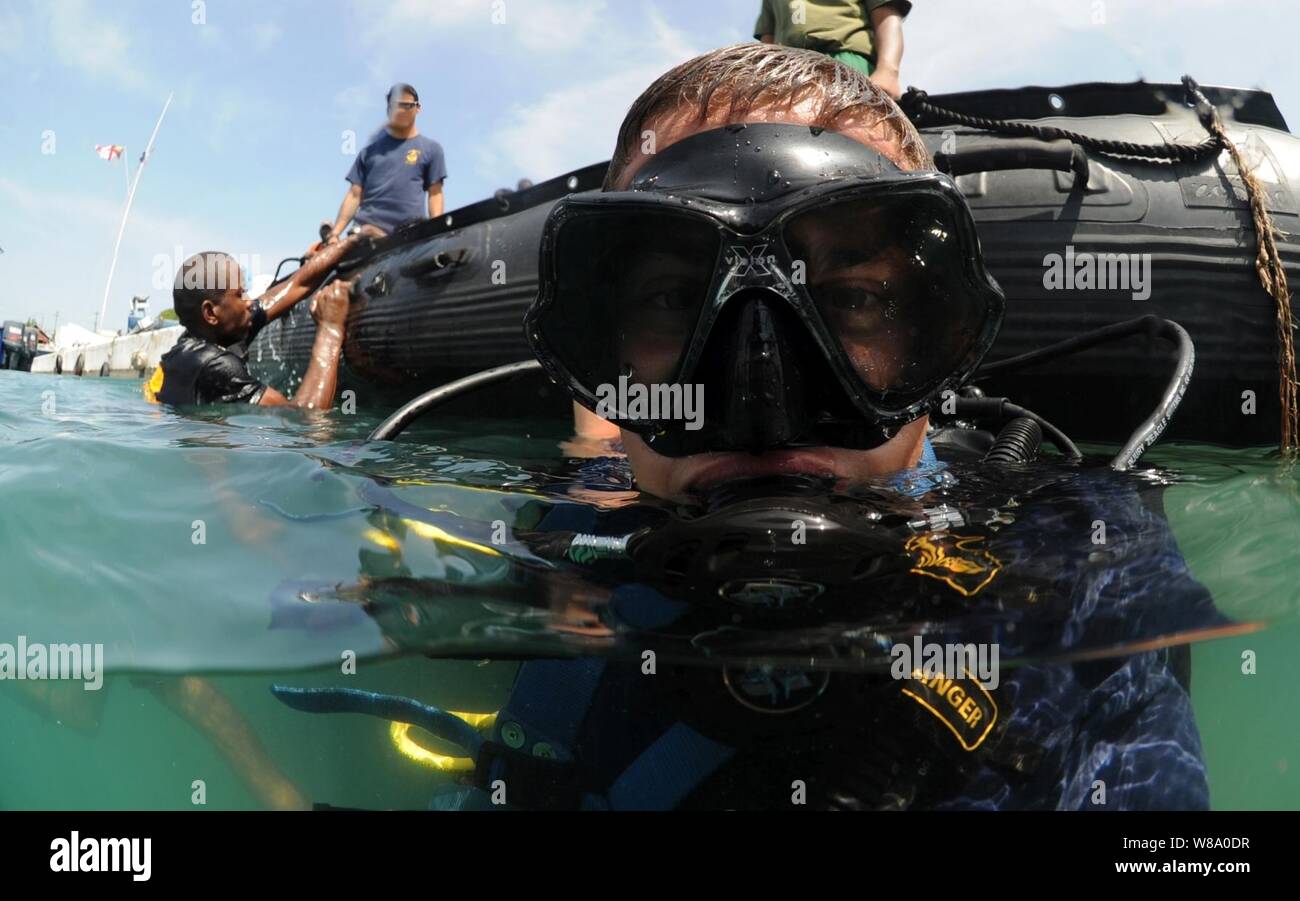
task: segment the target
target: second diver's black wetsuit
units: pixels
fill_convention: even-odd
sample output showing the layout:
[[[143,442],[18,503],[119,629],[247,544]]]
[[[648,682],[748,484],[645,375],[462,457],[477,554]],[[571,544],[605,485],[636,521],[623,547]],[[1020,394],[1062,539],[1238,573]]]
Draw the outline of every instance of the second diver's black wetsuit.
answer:
[[[160,360],[162,383],[154,392],[157,402],[175,405],[196,405],[241,403],[258,404],[268,387],[249,373],[246,360],[247,346],[267,323],[265,311],[259,304],[254,311],[249,333],[243,340],[226,348],[185,331],[174,346]]]

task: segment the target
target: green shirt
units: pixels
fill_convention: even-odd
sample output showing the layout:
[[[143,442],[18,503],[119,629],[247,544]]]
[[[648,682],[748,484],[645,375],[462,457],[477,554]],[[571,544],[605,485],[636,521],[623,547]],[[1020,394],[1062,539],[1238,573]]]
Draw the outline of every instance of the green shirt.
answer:
[[[755,26],[755,39],[771,33],[776,44],[828,53],[850,50],[875,60],[875,49],[868,14],[877,8],[890,3],[905,17],[912,6],[910,0],[762,0],[762,7]],[[797,16],[805,21],[795,22]]]

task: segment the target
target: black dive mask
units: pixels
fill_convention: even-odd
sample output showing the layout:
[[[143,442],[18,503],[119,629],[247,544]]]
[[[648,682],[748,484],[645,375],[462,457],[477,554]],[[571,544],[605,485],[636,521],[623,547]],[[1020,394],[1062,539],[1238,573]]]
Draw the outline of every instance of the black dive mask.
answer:
[[[558,202],[546,222],[541,245],[539,297],[525,318],[528,340],[548,372],[586,408],[639,434],[663,455],[805,446],[876,447],[970,375],[996,337],[1005,301],[985,268],[969,207],[949,177],[933,171],[904,172],[871,148],[838,133],[798,125],[761,124],[720,128],[688,137],[655,156],[638,172],[628,191],[573,194]]]

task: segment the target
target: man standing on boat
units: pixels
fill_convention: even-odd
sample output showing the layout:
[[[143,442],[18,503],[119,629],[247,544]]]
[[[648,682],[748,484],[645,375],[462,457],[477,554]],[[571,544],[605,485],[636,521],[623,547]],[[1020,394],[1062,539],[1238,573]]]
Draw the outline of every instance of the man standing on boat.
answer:
[[[896,100],[901,96],[899,77],[903,46],[902,22],[912,7],[910,0],[820,0],[813,2],[778,0],[763,0],[753,36],[763,42],[822,52],[868,76],[872,82]]]
[[[415,121],[420,109],[418,93],[410,84],[398,83],[387,93],[388,119],[386,125],[357,156],[346,178],[351,185],[342,202],[327,243],[338,240],[350,222],[355,222],[362,235],[382,237],[409,220],[439,217],[444,211],[443,182],[447,175],[442,147],[434,140],[417,132]]]

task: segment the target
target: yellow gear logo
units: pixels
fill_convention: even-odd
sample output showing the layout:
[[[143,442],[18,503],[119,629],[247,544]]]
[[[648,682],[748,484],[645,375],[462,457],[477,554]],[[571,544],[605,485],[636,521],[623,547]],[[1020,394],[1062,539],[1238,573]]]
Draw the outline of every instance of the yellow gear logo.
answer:
[[[408,165],[413,165],[418,162],[420,153],[417,149],[410,149],[405,156],[405,160]]]
[[[165,374],[161,365],[158,365],[150,380],[142,386],[142,391],[144,398],[147,402],[155,404],[160,403],[157,396],[162,391],[165,378]]]
[[[1001,562],[984,550],[975,546],[984,540],[983,536],[959,536],[941,532],[932,532],[914,536],[907,541],[905,549],[913,555],[914,565],[911,572],[943,581],[964,596],[973,596],[987,586],[1001,569]]]

